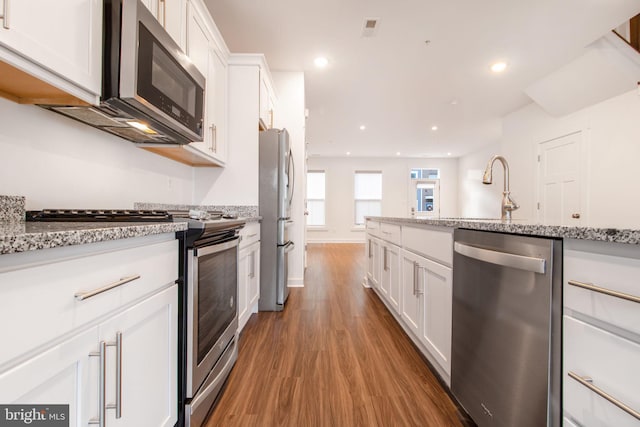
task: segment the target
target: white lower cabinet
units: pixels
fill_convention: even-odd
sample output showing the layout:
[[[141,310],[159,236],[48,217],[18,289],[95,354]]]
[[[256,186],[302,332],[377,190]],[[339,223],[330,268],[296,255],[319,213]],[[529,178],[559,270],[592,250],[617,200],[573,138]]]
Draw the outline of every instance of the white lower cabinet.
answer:
[[[403,279],[401,289],[402,293],[401,316],[405,324],[427,350],[429,359],[436,362],[446,375],[450,375],[451,365],[450,357],[451,353],[452,285],[452,269],[422,257],[409,251],[402,250],[402,267]]]
[[[160,235],[9,255],[0,262],[0,318],[4,326],[0,331],[0,402],[32,404],[69,404],[70,427],[85,426],[99,417],[104,407],[104,426],[173,426],[177,420],[177,394],[178,256],[178,244],[173,233]],[[112,405],[118,405],[118,415]],[[103,401],[100,390],[105,390]]]
[[[564,260],[563,377],[563,415],[577,426],[584,427],[613,426],[617,427],[640,426],[640,372],[637,365],[640,360],[640,343],[638,322],[640,310],[640,282],[640,250],[637,246],[572,240],[564,240]]]
[[[69,404],[69,426],[85,426],[88,420],[97,414],[98,402],[98,358],[89,355],[98,350],[98,327],[96,326],[75,335],[16,366],[0,374],[0,401],[6,404]]]
[[[260,280],[259,276],[260,272],[260,243],[257,242],[244,248],[239,250],[238,307],[238,332],[241,332],[252,314],[257,312],[257,307],[260,291]]]
[[[101,371],[104,369],[105,393],[105,405],[120,405],[121,416],[116,418],[116,409],[106,409],[104,422],[110,426],[173,426],[177,419],[177,285],[173,285],[97,325],[43,351],[0,375],[0,401],[7,403],[46,404],[70,404],[70,426],[86,426],[90,420],[98,420],[100,403],[99,396]],[[119,377],[122,381],[120,397],[118,397],[116,382]],[[100,364],[102,343],[104,343],[104,368]]]
[[[257,222],[248,222],[240,232],[240,238],[238,264],[238,333],[240,333],[246,324],[252,314],[258,312],[258,302],[260,295],[260,224]]]
[[[451,366],[452,292],[452,253],[447,253],[452,247],[453,236],[451,229],[446,228],[430,227],[426,229],[367,221],[367,280],[412,339],[446,382],[449,382]],[[427,240],[411,240],[416,234],[420,235]],[[436,241],[437,247],[429,243],[432,235]],[[397,246],[402,241],[403,247]]]

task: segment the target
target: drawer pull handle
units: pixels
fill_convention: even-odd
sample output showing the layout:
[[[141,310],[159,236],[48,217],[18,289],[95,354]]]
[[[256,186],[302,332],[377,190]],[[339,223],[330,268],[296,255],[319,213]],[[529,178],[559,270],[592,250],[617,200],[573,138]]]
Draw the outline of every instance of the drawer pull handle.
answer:
[[[582,377],[578,375],[573,372],[569,371],[567,375],[592,391],[635,418],[640,420],[640,412],[638,412],[623,403],[594,385],[593,386],[591,378],[587,377]]]
[[[100,288],[87,292],[81,292],[74,295],[77,301],[81,301],[85,300],[102,293],[123,285],[136,280],[140,278],[140,275],[135,275],[133,276],[125,277],[115,282]]]
[[[245,237],[250,238],[257,236],[257,233],[252,233],[254,234],[251,234]]]
[[[384,231],[382,231],[383,234],[390,235],[392,234],[392,232]]]
[[[640,303],[640,297],[608,289],[597,286],[590,284],[572,280],[568,280],[568,284],[574,286],[586,289],[607,295],[637,303]]]
[[[0,19],[4,20],[3,21],[3,27],[8,30],[10,29],[9,20],[9,1],[11,0],[3,0],[3,14],[0,14]]]

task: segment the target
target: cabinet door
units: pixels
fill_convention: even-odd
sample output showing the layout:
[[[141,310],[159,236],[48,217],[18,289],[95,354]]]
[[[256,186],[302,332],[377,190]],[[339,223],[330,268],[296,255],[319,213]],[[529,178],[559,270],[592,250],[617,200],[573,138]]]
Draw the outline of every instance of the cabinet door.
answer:
[[[69,404],[69,426],[85,426],[88,420],[97,418],[98,410],[98,371],[99,361],[97,357],[90,357],[90,353],[98,351],[98,328],[94,327],[46,350],[18,365],[0,373],[0,401],[4,404]]]
[[[268,82],[266,73],[261,69],[260,85],[259,96],[259,107],[260,105],[259,116],[264,123],[267,128],[273,128],[272,117],[272,113],[270,110],[270,90]]]
[[[367,277],[371,286],[377,288],[379,287],[380,283],[380,268],[381,248],[380,241],[377,239],[372,237],[368,237],[367,247],[368,253],[368,262]]]
[[[381,253],[379,289],[382,297],[388,301],[389,299],[389,292],[391,277],[391,272],[390,267],[388,262],[389,252],[389,245],[385,243],[382,243],[380,249]]]
[[[250,311],[258,302],[260,294],[260,245],[259,242],[253,245],[249,257],[249,263],[250,269],[249,274],[250,280],[248,290],[248,307]]]
[[[172,38],[180,47],[184,51],[186,51],[186,12],[187,8],[186,4],[186,0],[159,0],[159,14],[158,19]]]
[[[423,268],[425,290],[423,312],[423,326],[421,340],[431,354],[446,372],[450,374],[452,304],[452,269],[425,259]]]
[[[198,8],[191,2],[189,2],[187,14],[187,54],[191,60],[201,73],[206,77],[208,68],[208,61],[209,43],[212,38],[206,25],[205,21]]]
[[[10,0],[8,8],[9,19],[5,18],[0,26],[0,44],[83,88],[92,93],[100,95],[101,91],[102,25],[102,0],[66,0],[61,2],[48,0]]]
[[[141,0],[142,2],[152,14],[156,19],[160,20],[159,11],[160,0]]]
[[[248,294],[248,289],[250,281],[250,269],[249,260],[250,248],[245,247],[239,251],[238,260],[238,290],[237,305],[239,322],[238,323],[238,330],[240,333],[249,317]]]
[[[111,409],[106,410],[106,426],[153,426],[172,427],[177,419],[177,285],[173,285],[117,315],[99,326],[100,340],[109,343],[116,342],[117,336],[121,334],[121,411],[121,418],[116,418],[116,411]],[[118,403],[116,394],[117,362],[118,352],[116,347],[108,346],[106,358],[106,405]]]
[[[388,244],[383,247],[382,271],[381,278],[382,283],[381,288],[387,288],[387,299],[393,309],[399,313],[400,301],[401,272],[400,259],[400,248],[394,245]],[[385,248],[386,250],[386,258],[384,252]]]
[[[401,296],[401,316],[404,321],[406,326],[419,338],[421,335],[422,321],[421,317],[422,307],[422,298],[425,287],[424,284],[424,276],[423,267],[425,259],[408,251],[402,250],[402,277]]]
[[[209,147],[212,156],[222,162],[226,162],[226,128],[227,106],[227,88],[228,72],[226,62],[218,50],[212,46],[209,48],[208,67],[206,91],[206,112],[207,118],[205,123],[209,138]],[[205,143],[207,141],[206,134],[205,136]]]

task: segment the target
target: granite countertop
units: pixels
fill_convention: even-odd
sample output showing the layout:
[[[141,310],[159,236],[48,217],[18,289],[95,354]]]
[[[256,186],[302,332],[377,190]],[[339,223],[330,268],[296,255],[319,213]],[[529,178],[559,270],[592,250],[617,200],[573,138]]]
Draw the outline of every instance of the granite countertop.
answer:
[[[100,242],[158,234],[187,230],[187,222],[130,223],[126,222],[111,223],[71,222],[0,222],[0,254],[6,254],[58,247]]]
[[[498,219],[445,218],[431,219],[392,217],[366,217],[372,220],[404,224],[419,224],[486,231],[501,232],[515,234],[559,238],[588,240],[632,244],[636,245],[640,244],[640,229],[626,229],[577,226],[561,226],[538,224],[525,220],[516,219],[509,223],[505,223]]]

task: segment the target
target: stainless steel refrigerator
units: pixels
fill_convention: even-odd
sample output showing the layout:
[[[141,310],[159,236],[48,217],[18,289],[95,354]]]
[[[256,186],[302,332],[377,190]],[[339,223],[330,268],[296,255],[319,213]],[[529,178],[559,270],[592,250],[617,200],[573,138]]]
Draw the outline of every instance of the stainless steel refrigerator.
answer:
[[[289,140],[289,135],[286,129],[271,129],[260,132],[259,145],[259,213],[261,217],[260,294],[259,311],[282,311],[288,296],[288,253],[294,249],[294,244],[289,238],[289,230],[293,222],[291,218],[291,208],[294,186],[294,165]]]

